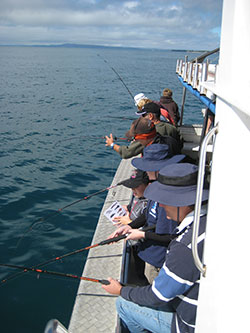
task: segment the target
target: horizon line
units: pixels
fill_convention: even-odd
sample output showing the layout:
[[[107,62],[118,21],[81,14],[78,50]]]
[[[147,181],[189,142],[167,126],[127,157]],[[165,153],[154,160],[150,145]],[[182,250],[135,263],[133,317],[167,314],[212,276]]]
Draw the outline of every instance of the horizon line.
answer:
[[[147,50],[153,50],[166,51],[187,52],[204,52],[208,50],[204,50],[184,49],[168,49],[152,48],[144,47],[146,48],[140,47],[120,46],[111,46],[103,45],[87,44],[67,43],[62,43],[60,44],[0,44],[0,47],[51,47],[60,47],[71,48],[69,47],[76,48],[115,48],[126,49]]]

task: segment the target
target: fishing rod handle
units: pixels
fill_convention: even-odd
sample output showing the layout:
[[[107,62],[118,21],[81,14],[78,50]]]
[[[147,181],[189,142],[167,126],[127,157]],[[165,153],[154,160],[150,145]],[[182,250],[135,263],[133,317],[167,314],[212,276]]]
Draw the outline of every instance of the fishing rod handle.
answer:
[[[125,234],[121,235],[108,239],[105,240],[100,242],[98,245],[104,245],[109,244],[113,242],[116,242],[122,239],[125,239],[128,235],[129,234]],[[142,229],[144,231],[152,230],[155,229],[155,225],[151,226],[148,226]]]
[[[104,285],[109,285],[110,283],[110,281],[104,279],[100,279],[99,282]],[[132,286],[134,285],[126,284],[119,282],[121,285],[122,286]],[[136,286],[135,284],[134,287]]]
[[[111,282],[105,279],[102,279],[98,281],[100,282],[100,283],[104,285],[109,285],[110,283]]]
[[[127,236],[127,234],[123,234],[125,235],[120,235],[116,237],[111,238],[103,241],[98,244],[100,245],[104,245],[109,244],[113,242],[116,242],[122,239],[125,239]]]

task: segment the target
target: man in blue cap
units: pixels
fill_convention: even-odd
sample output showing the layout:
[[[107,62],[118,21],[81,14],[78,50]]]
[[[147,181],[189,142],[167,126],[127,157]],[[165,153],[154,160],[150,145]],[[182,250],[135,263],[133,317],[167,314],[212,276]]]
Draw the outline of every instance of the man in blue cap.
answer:
[[[166,260],[158,275],[155,279],[152,285],[144,287],[135,287],[123,286],[117,281],[109,277],[110,285],[102,286],[104,289],[112,294],[121,295],[117,300],[117,310],[120,317],[125,324],[129,331],[134,333],[143,332],[168,333],[172,332],[193,333],[195,329],[196,313],[199,287],[200,273],[194,263],[191,246],[193,228],[194,210],[194,206],[196,198],[198,167],[192,164],[186,163],[171,165],[161,168],[157,181],[147,187],[145,195],[148,199],[157,201],[165,210],[167,216],[178,223],[178,237],[170,242],[166,255]],[[206,207],[203,206],[200,213],[200,224],[198,238],[198,253],[201,258],[202,256],[205,234],[206,216]],[[202,200],[204,204],[208,199],[208,189],[204,189],[202,195]]]
[[[126,226],[119,228],[116,232],[112,234],[113,237],[117,236],[130,230],[131,233],[129,239],[138,240],[136,239],[141,239],[144,241],[139,242],[136,249],[136,253],[143,262],[145,262],[145,269],[144,273],[149,283],[151,283],[157,275],[165,260],[166,247],[172,238],[168,235],[174,233],[177,223],[167,219],[164,209],[154,200],[149,200],[144,214],[133,221]],[[135,167],[140,170],[146,171],[151,182],[155,181],[160,169],[165,166],[183,161],[187,157],[184,155],[173,155],[169,149],[168,145],[162,144],[154,144],[144,148],[144,154],[142,158],[134,158],[131,163]],[[137,229],[145,225],[148,226],[155,226],[155,232],[143,232]],[[132,232],[130,228],[134,229]]]

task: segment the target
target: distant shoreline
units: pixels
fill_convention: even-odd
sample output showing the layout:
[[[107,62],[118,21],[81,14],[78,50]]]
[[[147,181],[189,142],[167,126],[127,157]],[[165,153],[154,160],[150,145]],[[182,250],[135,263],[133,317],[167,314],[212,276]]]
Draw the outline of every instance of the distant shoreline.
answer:
[[[23,44],[9,44],[11,45],[6,44],[2,45],[0,43],[0,47],[33,47],[54,48],[94,48],[101,49],[105,48],[106,49],[125,49],[146,50],[156,50],[161,51],[180,52],[193,53],[202,52],[206,52],[206,50],[197,50],[177,49],[172,49],[144,48],[129,47],[115,46],[96,45],[82,44],[75,44],[66,43],[62,44],[46,44],[48,45],[42,44],[31,45]]]

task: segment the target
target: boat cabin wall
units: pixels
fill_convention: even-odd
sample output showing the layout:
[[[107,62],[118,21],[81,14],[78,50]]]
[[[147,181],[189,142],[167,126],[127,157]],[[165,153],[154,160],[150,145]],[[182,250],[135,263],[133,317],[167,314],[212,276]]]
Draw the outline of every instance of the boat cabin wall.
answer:
[[[250,182],[249,171],[250,159],[249,154],[250,132],[250,118],[249,97],[250,83],[249,78],[250,70],[246,63],[246,58],[250,51],[249,37],[250,33],[250,0],[224,0],[223,7],[220,53],[220,66],[217,76],[217,81],[214,90],[217,96],[215,121],[218,125],[218,133],[216,137],[213,156],[207,222],[207,226],[203,262],[206,266],[206,276],[201,278],[196,323],[196,333],[245,332],[249,331],[249,310],[248,301],[250,297],[248,272],[250,247],[249,237],[250,233],[249,212],[249,204]]]

